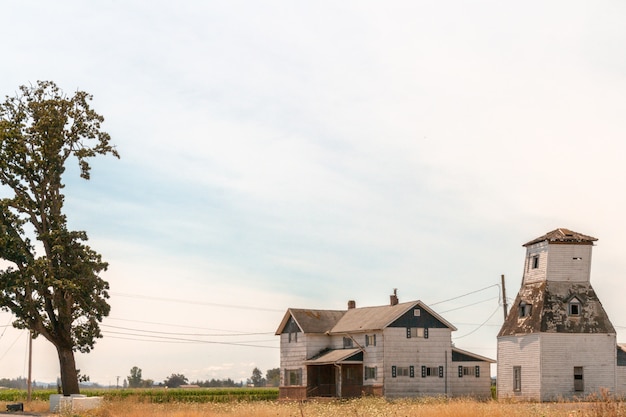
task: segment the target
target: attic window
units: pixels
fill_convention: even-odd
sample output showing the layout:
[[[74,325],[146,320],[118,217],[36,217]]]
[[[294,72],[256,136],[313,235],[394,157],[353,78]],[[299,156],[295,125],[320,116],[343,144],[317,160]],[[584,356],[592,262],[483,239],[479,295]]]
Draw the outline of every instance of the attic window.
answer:
[[[530,316],[531,312],[531,308],[532,306],[531,304],[527,304],[525,301],[521,301],[519,305],[519,317],[522,318]]]
[[[421,313],[420,309],[414,309],[414,315],[415,317],[419,317],[421,314]]]
[[[582,260],[582,257],[573,257],[572,259],[576,261],[578,261]]]
[[[352,338],[348,337],[344,337],[343,340],[343,347],[346,348],[352,348],[353,346],[353,342]]]
[[[581,312],[581,305],[580,301],[576,298],[573,298],[569,303],[568,308],[568,312],[570,316],[579,316]]]

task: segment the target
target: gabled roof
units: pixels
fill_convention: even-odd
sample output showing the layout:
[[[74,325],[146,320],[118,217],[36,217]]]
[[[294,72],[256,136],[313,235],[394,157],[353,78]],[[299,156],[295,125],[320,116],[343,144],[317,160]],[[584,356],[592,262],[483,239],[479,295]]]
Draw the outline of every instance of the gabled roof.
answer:
[[[558,228],[539,237],[530,241],[523,245],[524,247],[532,245],[540,242],[547,241],[550,243],[591,245],[599,239],[564,228]]]
[[[490,363],[496,363],[496,361],[492,359],[479,355],[460,349],[456,347],[452,347],[452,361],[482,361]]]
[[[442,323],[453,331],[458,329],[423,303],[420,300],[393,305],[389,305],[370,307],[356,308],[347,310],[335,326],[330,331],[331,334],[335,334],[381,330],[388,326],[401,316],[417,306],[425,310]]]
[[[289,308],[285,314],[275,334],[280,335],[283,331],[289,320],[292,317],[302,332],[307,333],[325,333],[333,328],[346,311],[344,310],[321,310],[301,309]]]
[[[614,334],[615,330],[594,290],[590,283],[578,283],[542,281],[544,282],[526,284],[522,286],[503,324],[498,336],[507,336],[519,334],[540,333],[603,333]],[[581,310],[578,316],[569,316],[569,303],[575,296],[581,303]],[[530,315],[520,318],[519,305],[522,301],[531,306]]]

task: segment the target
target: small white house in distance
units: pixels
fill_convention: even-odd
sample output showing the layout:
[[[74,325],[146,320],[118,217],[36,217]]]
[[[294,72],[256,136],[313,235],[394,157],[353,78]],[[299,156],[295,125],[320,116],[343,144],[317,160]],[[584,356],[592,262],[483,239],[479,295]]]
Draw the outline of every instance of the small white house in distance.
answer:
[[[490,364],[496,361],[453,347],[450,335],[456,328],[419,300],[400,304],[394,291],[389,305],[357,308],[354,301],[349,301],[347,310],[316,310],[289,308],[275,333],[280,336],[280,367],[281,371],[280,398],[301,399],[316,397],[357,397],[363,395],[374,395],[392,398],[437,395],[489,398],[491,394]]]
[[[564,398],[584,397],[605,390],[622,398],[626,393],[626,353],[616,342],[616,332],[590,282],[591,258],[593,246],[596,238],[561,228],[552,231],[525,244],[526,254],[521,288],[498,335],[498,365],[497,390],[499,398],[515,398],[540,401],[549,401]]]

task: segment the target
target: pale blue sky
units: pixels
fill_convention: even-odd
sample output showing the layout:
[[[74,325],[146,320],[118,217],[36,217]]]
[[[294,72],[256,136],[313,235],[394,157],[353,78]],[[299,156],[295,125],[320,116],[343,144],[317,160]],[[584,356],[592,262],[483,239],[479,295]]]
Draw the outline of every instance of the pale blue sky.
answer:
[[[88,231],[90,243],[111,265],[104,277],[111,283],[112,311],[103,328],[108,333],[91,355],[79,357],[79,367],[95,381],[109,384],[139,365],[145,377],[159,381],[175,371],[196,379],[248,377],[254,365],[264,370],[278,366],[278,339],[272,335],[287,307],[343,309],[350,298],[360,306],[385,304],[394,287],[402,301],[418,299],[430,304],[495,284],[506,274],[509,298],[514,296],[520,284],[524,253],[521,244],[560,226],[598,237],[591,279],[621,338],[624,309],[621,299],[626,262],[621,253],[626,206],[624,165],[626,122],[626,5],[619,1],[498,2],[424,1],[267,2],[33,1],[4,3],[0,31],[3,42],[0,95],[13,95],[20,84],[52,79],[69,94],[79,88],[94,95],[93,107],[107,118],[102,128],[110,133],[122,157],[95,160],[89,183],[67,175],[67,211],[72,227]],[[467,297],[432,307],[457,326],[457,346],[495,359],[497,330],[502,320],[497,286]],[[9,328],[0,339],[0,369],[5,377],[24,375],[25,336]],[[203,337],[218,344],[143,342],[121,339],[121,333],[150,334],[139,330],[197,334],[268,333],[261,335]],[[55,354],[44,341],[36,340],[34,377],[53,382],[58,372]],[[225,345],[221,342],[259,345],[267,348]],[[10,320],[9,314],[0,313],[0,327]]]

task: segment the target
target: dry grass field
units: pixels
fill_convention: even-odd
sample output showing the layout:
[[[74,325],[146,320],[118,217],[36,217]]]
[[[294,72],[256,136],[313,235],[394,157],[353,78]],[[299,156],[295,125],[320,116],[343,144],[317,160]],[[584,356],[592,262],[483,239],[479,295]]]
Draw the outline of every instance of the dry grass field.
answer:
[[[389,401],[381,398],[362,398],[353,400],[337,401],[282,402],[276,401],[248,401],[224,403],[176,403],[158,404],[139,402],[134,399],[108,401],[101,409],[78,413],[62,413],[60,417],[218,417],[244,416],[267,417],[381,417],[385,416],[402,417],[447,417],[480,416],[509,417],[601,417],[626,416],[626,403],[611,401],[586,402],[524,403],[493,401],[480,402],[467,399],[430,399]],[[35,401],[26,405],[26,410],[47,415],[48,403],[44,401]],[[6,410],[5,403],[0,403],[1,410]]]

